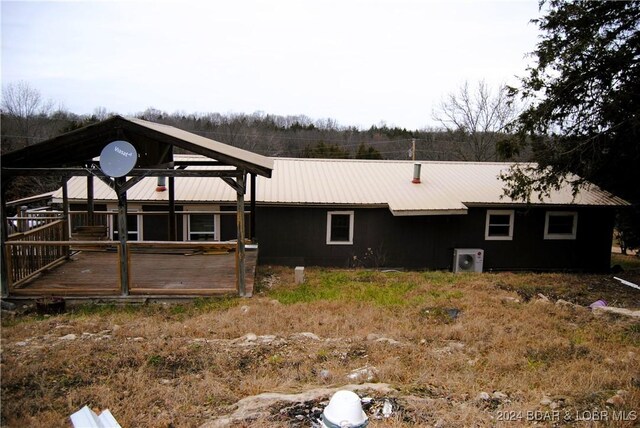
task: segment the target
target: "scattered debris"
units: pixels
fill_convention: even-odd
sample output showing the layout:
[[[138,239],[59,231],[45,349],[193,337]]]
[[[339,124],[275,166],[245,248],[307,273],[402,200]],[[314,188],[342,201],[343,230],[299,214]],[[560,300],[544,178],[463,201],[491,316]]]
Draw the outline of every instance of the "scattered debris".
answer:
[[[108,409],[105,410],[98,415],[86,405],[85,406],[70,416],[71,422],[74,428],[122,428]]]
[[[598,300],[589,305],[589,308],[593,309],[601,307],[605,307],[607,306],[607,302],[604,300]]]
[[[368,424],[368,418],[363,409],[361,399],[355,392],[347,390],[338,390],[331,398],[328,404],[322,413],[321,417],[323,426],[333,427],[334,426],[359,428],[364,427]],[[390,416],[391,410],[388,410]]]
[[[640,285],[635,284],[629,281],[627,281],[618,277],[612,277],[616,280],[622,283],[623,284],[640,290]]]
[[[266,393],[244,398],[236,403],[236,409],[232,414],[220,417],[204,424],[199,428],[218,428],[227,427],[237,423],[249,422],[261,418],[270,418],[278,420],[285,418],[290,421],[289,427],[316,427],[320,426],[318,422],[323,409],[328,403],[328,398],[339,390],[346,390],[356,392],[361,391],[383,395],[394,394],[398,391],[392,389],[388,384],[368,383],[360,385],[346,385],[339,388],[319,388],[296,394]],[[367,402],[363,402],[363,410],[368,413],[378,400],[372,399]]]

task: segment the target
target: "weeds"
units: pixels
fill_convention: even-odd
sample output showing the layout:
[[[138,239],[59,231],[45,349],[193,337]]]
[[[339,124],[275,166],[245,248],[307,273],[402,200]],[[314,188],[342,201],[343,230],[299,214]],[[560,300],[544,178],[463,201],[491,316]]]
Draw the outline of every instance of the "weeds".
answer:
[[[225,298],[200,299],[176,305],[83,305],[61,315],[44,318],[26,315],[2,322],[2,427],[68,426],[68,415],[87,404],[96,409],[110,409],[123,427],[197,426],[226,413],[241,398],[265,392],[298,392],[317,387],[338,387],[355,381],[347,376],[363,368],[371,369],[375,381],[391,384],[404,394],[424,401],[414,405],[409,419],[391,418],[375,426],[494,426],[499,403],[493,399],[483,405],[476,400],[478,393],[499,391],[508,394],[512,410],[549,410],[539,403],[546,395],[568,410],[599,410],[617,390],[626,390],[624,410],[640,402],[640,324],[621,318],[595,317],[588,311],[537,301],[539,291],[549,297],[588,303],[614,294],[613,302],[639,308],[637,291],[620,287],[608,276],[544,274],[505,274],[457,275],[446,272],[384,272],[373,270],[306,269],[307,283],[295,286],[290,269],[270,268],[271,285],[253,299]],[[518,296],[529,296],[529,302],[502,304]],[[263,426],[273,426],[275,421],[265,418]],[[278,421],[275,426],[289,426],[287,421]],[[72,334],[76,339],[62,340]]]

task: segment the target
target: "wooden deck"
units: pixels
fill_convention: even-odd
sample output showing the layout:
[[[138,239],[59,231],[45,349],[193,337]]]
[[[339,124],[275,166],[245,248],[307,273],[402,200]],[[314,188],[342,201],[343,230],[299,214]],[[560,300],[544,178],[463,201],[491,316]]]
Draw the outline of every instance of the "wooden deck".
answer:
[[[132,252],[130,256],[130,296],[172,297],[181,296],[205,296],[223,294],[236,294],[236,253],[216,254],[172,253],[168,254],[158,253]],[[44,296],[89,297],[121,296],[117,253],[108,251],[81,251],[72,255],[70,260],[40,274],[24,286],[10,290],[11,296],[40,297]],[[246,270],[246,296],[252,296],[257,259],[257,250],[246,252],[245,264]]]

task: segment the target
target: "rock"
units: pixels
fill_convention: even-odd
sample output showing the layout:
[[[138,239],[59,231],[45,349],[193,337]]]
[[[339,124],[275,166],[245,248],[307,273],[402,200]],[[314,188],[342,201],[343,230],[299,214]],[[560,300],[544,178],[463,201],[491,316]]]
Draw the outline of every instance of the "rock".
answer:
[[[19,341],[21,342],[16,342],[15,345],[18,346],[23,347],[28,345],[28,342],[24,341]]]
[[[555,410],[561,408],[564,403],[564,399],[560,399],[562,400],[554,401],[549,405],[549,407],[551,410]]]
[[[376,338],[375,342],[380,343],[387,343],[393,345],[401,345],[401,342],[395,340],[390,338],[382,337],[377,339]]]
[[[297,333],[291,336],[294,338],[297,339],[308,339],[318,341],[321,339],[315,334],[310,332],[303,332],[301,333]]]
[[[557,305],[555,306],[562,306],[574,308],[581,308],[581,306],[576,304],[562,299],[558,299],[555,304]]]
[[[356,392],[361,391],[370,391],[372,390],[381,394],[388,394],[396,391],[387,384],[379,384],[346,385],[339,388],[320,388],[296,394],[264,393],[254,396],[246,397],[237,402],[234,406],[235,410],[231,414],[220,416],[201,425],[200,428],[226,428],[230,426],[235,426],[240,423],[243,426],[251,426],[251,421],[270,416],[273,408],[276,404],[280,406],[288,404],[295,404],[318,400],[327,399],[339,390],[348,390]]]
[[[542,400],[540,401],[540,405],[545,406],[550,406],[553,402],[550,397],[544,396]]]
[[[625,316],[633,318],[640,318],[640,310],[631,310],[623,308],[614,307],[608,306],[603,306],[599,307],[593,307],[593,315],[601,315],[604,313],[613,313],[613,314]]]
[[[620,407],[624,405],[625,403],[625,399],[621,396],[617,394],[607,400],[606,403],[607,405],[615,407]]]
[[[327,382],[331,380],[332,376],[331,372],[330,371],[326,369],[322,369],[318,374],[318,377],[323,381]]]
[[[373,333],[369,333],[366,338],[367,341],[373,341],[378,340],[381,336],[377,334]]]
[[[257,339],[258,338],[256,334],[252,333],[247,333],[244,337],[244,341],[249,342],[255,342]]]
[[[520,300],[517,298],[510,296],[504,296],[506,297],[502,297],[501,301],[504,303],[520,303]]]
[[[501,401],[508,399],[508,395],[499,391],[495,391],[492,395],[492,398],[496,400]]]
[[[350,381],[363,382],[363,381],[370,382],[376,379],[377,373],[377,368],[370,366],[365,367],[353,370],[347,377]]]
[[[112,326],[112,331],[115,332],[121,329],[121,326],[116,324]]]
[[[132,339],[135,342],[140,342],[144,341],[144,338],[142,337],[136,337]]]
[[[479,401],[487,401],[491,399],[491,396],[486,392],[482,391],[476,396],[476,400]]]
[[[60,337],[59,340],[67,341],[71,341],[76,340],[77,336],[74,334],[67,334],[67,335]]]

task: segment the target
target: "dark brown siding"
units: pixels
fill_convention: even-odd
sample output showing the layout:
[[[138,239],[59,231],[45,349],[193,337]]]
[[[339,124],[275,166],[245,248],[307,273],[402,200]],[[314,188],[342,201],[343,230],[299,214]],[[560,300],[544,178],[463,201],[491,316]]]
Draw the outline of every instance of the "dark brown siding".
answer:
[[[165,214],[150,215],[143,215],[143,235],[145,241],[169,241],[169,217],[168,213],[169,209],[168,205],[143,205],[142,208],[143,212],[156,212],[158,211],[165,212]],[[180,242],[183,238],[183,226],[182,215],[178,214],[177,216],[177,237]],[[176,206],[176,211],[182,211],[182,206]]]
[[[609,268],[611,242],[614,214],[613,210],[600,208],[570,210],[578,212],[577,240],[544,240],[545,209],[536,208],[515,210],[513,241],[485,241],[486,208],[471,208],[466,215],[395,217],[386,208],[354,209],[354,245],[326,245],[327,212],[334,209],[316,208],[257,207],[257,238],[260,245],[260,264],[337,266],[399,267],[425,269],[451,269],[454,248],[480,248],[485,250],[484,270],[571,270],[604,271]]]

